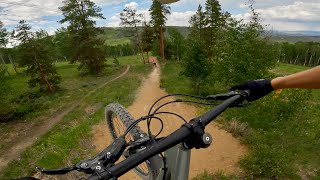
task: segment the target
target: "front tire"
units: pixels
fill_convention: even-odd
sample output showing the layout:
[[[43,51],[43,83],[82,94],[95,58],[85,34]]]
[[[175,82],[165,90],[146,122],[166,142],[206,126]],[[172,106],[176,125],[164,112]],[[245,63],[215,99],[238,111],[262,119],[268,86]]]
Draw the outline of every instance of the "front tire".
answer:
[[[121,105],[116,103],[112,103],[107,106],[105,110],[105,118],[107,122],[108,127],[113,138],[115,139],[124,134],[124,133],[129,125],[134,122],[134,119],[130,113]],[[135,173],[143,179],[148,180],[155,180],[160,172],[161,165],[162,159],[160,155],[157,155],[153,157],[142,163],[138,166],[134,168]],[[136,141],[139,139],[147,136],[147,134],[142,131],[138,125],[137,125],[131,129],[126,137],[126,141],[128,142],[132,141]]]

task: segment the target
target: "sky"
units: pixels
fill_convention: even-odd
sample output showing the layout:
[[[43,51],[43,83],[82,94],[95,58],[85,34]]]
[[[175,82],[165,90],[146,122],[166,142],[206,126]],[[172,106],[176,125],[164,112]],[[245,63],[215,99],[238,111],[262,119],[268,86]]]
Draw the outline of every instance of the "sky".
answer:
[[[260,13],[263,24],[266,24],[271,29],[279,31],[320,31],[320,0],[255,0],[254,8]],[[49,32],[49,34],[53,34],[57,28],[68,26],[67,25],[56,22],[62,19],[62,14],[58,7],[62,6],[62,0],[0,0],[0,19],[8,30],[11,30],[18,24],[19,20],[25,20],[36,30],[43,29]],[[105,20],[97,20],[97,25],[100,27],[118,27],[120,22],[119,15],[125,6],[129,6],[138,9],[138,12],[144,14],[147,21],[151,18],[148,10],[151,4],[152,0],[93,0],[102,10]],[[189,26],[188,22],[190,18],[195,12],[199,4],[205,5],[205,0],[180,0],[180,1],[170,4],[172,14],[168,16],[167,26]],[[227,11],[231,13],[233,17],[240,19],[248,19],[250,15],[248,11],[247,0],[219,0],[223,11]]]

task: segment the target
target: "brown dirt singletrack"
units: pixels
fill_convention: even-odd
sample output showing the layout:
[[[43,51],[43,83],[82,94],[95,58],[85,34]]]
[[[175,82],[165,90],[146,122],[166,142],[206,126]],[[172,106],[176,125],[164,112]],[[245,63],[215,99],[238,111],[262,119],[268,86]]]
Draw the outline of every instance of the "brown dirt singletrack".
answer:
[[[189,178],[191,178],[205,171],[212,172],[222,171],[228,174],[232,173],[237,174],[242,173],[237,164],[241,157],[246,154],[247,148],[241,144],[239,140],[235,138],[229,133],[224,130],[220,129],[216,123],[212,123],[206,127],[206,131],[212,135],[214,139],[210,147],[206,148],[207,149],[192,150],[191,155]],[[160,73],[161,73],[159,65],[157,65],[150,74],[143,82],[139,89],[134,102],[128,109],[128,110],[133,116],[136,119],[147,114],[149,109],[154,102],[161,97],[167,95],[167,94],[164,90],[160,88]],[[105,121],[93,127],[92,131],[93,135],[93,139],[92,141],[95,146],[97,151],[102,151],[106,146],[112,142],[112,138]],[[174,112],[182,116],[187,120],[190,120],[198,115],[198,111],[196,107],[182,103],[174,103],[163,108],[163,111],[167,111]],[[167,135],[180,127],[183,121],[170,115],[164,115],[160,117],[164,123],[164,129],[160,136],[163,136]],[[140,179],[132,170],[118,179]],[[156,121],[151,123],[151,128],[152,132],[157,133],[160,128],[160,124]],[[147,128],[145,123],[140,123],[141,128],[146,132]],[[168,98],[168,99],[160,102],[166,102],[174,99],[172,98]]]

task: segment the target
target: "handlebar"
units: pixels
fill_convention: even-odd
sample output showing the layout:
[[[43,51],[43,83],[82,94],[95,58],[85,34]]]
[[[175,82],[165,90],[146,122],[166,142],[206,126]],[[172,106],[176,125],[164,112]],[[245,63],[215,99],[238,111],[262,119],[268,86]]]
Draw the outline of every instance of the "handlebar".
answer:
[[[228,99],[213,109],[198,117],[193,119],[189,123],[185,124],[177,130],[172,133],[168,136],[162,139],[156,143],[148,147],[144,150],[130,156],[126,159],[115,165],[108,168],[104,167],[104,171],[100,171],[102,172],[91,176],[87,179],[92,180],[109,179],[115,177],[119,177],[135,167],[146,160],[184,141],[194,134],[194,129],[199,127],[205,129],[203,128],[212,121],[225,110],[230,106],[236,103],[239,103],[244,100],[250,95],[250,91],[247,90],[240,93],[234,94],[230,96],[228,95]]]
[[[250,95],[250,90],[239,92],[233,91],[223,94],[211,95],[203,98],[198,96],[197,98],[212,100],[224,100],[224,102],[202,115],[193,119],[188,123],[183,124],[180,128],[175,131],[168,136],[150,145],[145,149],[128,157],[126,159],[115,165],[114,164],[120,157],[126,148],[126,142],[124,138],[125,134],[114,140],[114,142],[106,148],[94,158],[79,162],[75,166],[71,167],[47,170],[39,168],[37,169],[46,174],[64,174],[69,172],[75,170],[89,174],[94,174],[87,179],[91,180],[95,180],[115,178],[119,177],[146,160],[182,142],[185,147],[190,149],[194,148],[198,149],[201,148],[205,148],[209,146],[211,142],[204,142],[205,137],[204,128],[220,114],[229,107],[239,107],[239,104]],[[189,94],[184,96],[190,96]],[[181,100],[176,102],[182,102]]]

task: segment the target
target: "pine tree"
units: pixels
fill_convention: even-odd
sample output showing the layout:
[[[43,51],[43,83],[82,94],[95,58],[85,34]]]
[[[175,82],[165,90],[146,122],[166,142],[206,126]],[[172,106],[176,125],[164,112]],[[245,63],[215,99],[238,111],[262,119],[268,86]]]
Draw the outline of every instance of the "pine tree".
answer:
[[[166,60],[165,59],[164,48],[164,38],[165,24],[167,19],[166,15],[170,14],[170,7],[164,4],[162,4],[158,1],[157,0],[153,0],[153,2],[149,10],[151,15],[151,24],[152,24],[158,39],[159,45],[159,53],[161,57],[162,61]]]
[[[195,39],[199,42],[202,42],[204,38],[204,30],[206,26],[205,23],[205,15],[203,11],[202,12],[202,7],[203,6],[199,5],[197,11],[195,15],[193,15],[189,21],[191,28],[191,32],[189,36],[191,38]]]
[[[184,42],[185,40],[183,36],[177,29],[173,28],[169,28],[168,31],[171,43],[172,43],[172,47],[173,55],[177,61],[180,61],[180,59],[182,55],[184,52]]]
[[[62,59],[66,60],[71,59],[72,51],[71,40],[71,36],[69,32],[65,27],[58,29],[55,33],[54,38],[53,36],[54,47],[56,52],[55,52],[58,59]]]
[[[144,27],[142,33],[142,42],[144,51],[148,52],[147,53],[147,59],[149,59],[149,51],[153,50],[152,49],[152,45],[154,40],[154,32],[151,26],[145,22],[144,23]]]
[[[2,54],[2,48],[4,48],[8,42],[8,34],[5,28],[3,28],[3,24],[0,20],[0,54],[1,58],[0,67],[0,77],[3,77],[6,72],[9,76],[10,74],[6,65],[3,59]]]
[[[40,86],[40,90],[46,90],[51,93],[55,92],[58,88],[58,84],[60,83],[60,77],[57,73],[55,68],[53,64],[51,50],[50,45],[52,41],[51,37],[45,31],[41,30],[35,33],[31,31],[31,26],[26,23],[23,19],[16,28],[15,32],[14,37],[20,43],[18,47],[19,64],[23,67],[27,68],[26,70],[27,74],[31,76],[30,80],[28,82],[29,86],[32,87]]]
[[[230,17],[228,20],[228,26],[225,32],[225,36],[224,43],[221,43],[220,52],[219,57],[215,63],[215,67],[217,67],[217,77],[222,77],[225,82],[229,84],[234,84],[239,83],[245,81],[249,79],[259,79],[268,75],[269,75],[269,69],[273,68],[277,59],[275,56],[276,52],[271,45],[269,38],[264,31],[264,29],[259,20],[259,15],[255,11],[252,6],[248,7],[251,8],[251,19],[249,23],[244,23],[243,20],[236,20]]]
[[[182,74],[188,78],[190,80],[192,89],[193,89],[196,94],[200,94],[201,87],[206,83],[206,78],[209,76],[210,72],[210,65],[204,50],[201,44],[197,41],[195,41],[191,39],[190,38],[187,44],[188,50],[186,53],[182,62],[182,65],[183,69]]]
[[[121,25],[125,26],[129,26],[129,27],[133,28],[137,42],[137,43],[139,47],[142,58],[143,63],[146,63],[144,56],[144,53],[142,45],[140,39],[139,31],[138,30],[137,25],[141,24],[142,20],[141,19],[143,18],[143,14],[140,13],[138,14],[136,9],[134,9],[130,7],[126,7],[120,14]]]
[[[86,73],[95,74],[101,74],[105,65],[105,61],[106,55],[103,49],[103,44],[104,42],[97,37],[101,31],[95,27],[96,23],[93,19],[105,19],[101,13],[101,8],[95,5],[95,3],[89,0],[64,0],[64,6],[59,8],[63,13],[64,18],[59,23],[70,22],[67,28],[70,34],[71,43],[70,44],[72,48],[71,62],[80,62],[79,70],[82,70]]]
[[[4,26],[2,22],[0,20],[0,48],[1,48],[5,47],[8,42],[8,34],[7,30],[2,26]]]
[[[203,12],[203,7],[199,4],[196,14],[192,16],[189,22],[191,26],[191,33],[188,37],[198,41],[203,47],[209,60],[212,62],[218,55],[220,40],[223,35],[225,29],[226,24],[226,20],[231,15],[228,13],[223,13],[220,6],[219,1],[215,0],[206,0],[205,6],[205,10]]]
[[[207,0],[205,4],[205,10],[204,14],[205,18],[205,28],[203,41],[204,41],[206,51],[209,59],[212,61],[217,53],[215,53],[219,40],[218,40],[220,32],[223,28],[225,20],[224,17],[224,13],[221,12],[221,5],[220,5],[218,0]]]

